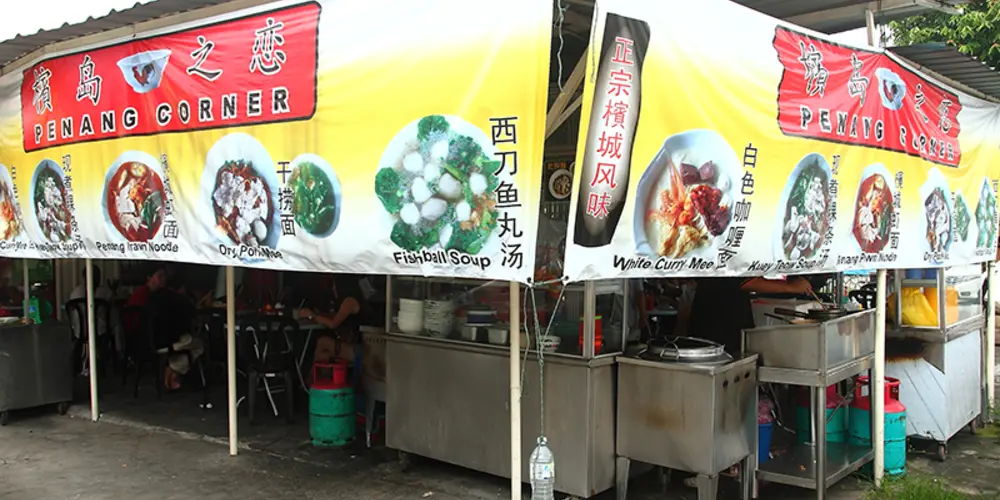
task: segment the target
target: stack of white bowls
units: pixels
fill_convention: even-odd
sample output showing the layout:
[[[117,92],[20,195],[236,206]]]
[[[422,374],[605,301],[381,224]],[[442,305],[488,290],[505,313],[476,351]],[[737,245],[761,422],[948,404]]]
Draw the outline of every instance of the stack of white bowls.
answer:
[[[447,338],[453,331],[455,319],[455,304],[451,301],[438,301],[428,300],[424,302],[424,329],[429,336],[436,338]]]
[[[424,328],[424,304],[422,300],[418,300],[401,298],[399,302],[399,310],[397,323],[402,333],[411,334],[419,334],[423,332]]]

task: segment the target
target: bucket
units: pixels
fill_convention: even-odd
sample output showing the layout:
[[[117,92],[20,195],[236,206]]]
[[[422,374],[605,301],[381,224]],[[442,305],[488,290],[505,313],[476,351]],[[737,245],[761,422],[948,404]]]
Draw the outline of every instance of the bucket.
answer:
[[[770,450],[773,428],[773,423],[758,424],[758,465],[766,463],[770,460]]]
[[[314,387],[310,391],[310,434],[313,445],[322,447],[343,446],[354,441],[356,428],[356,420],[354,391],[352,387],[348,387],[337,389],[318,389]]]

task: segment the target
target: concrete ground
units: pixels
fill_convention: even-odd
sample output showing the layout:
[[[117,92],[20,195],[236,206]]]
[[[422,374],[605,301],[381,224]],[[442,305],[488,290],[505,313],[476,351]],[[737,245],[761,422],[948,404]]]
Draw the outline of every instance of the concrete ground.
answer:
[[[293,425],[268,415],[266,407],[259,410],[259,424],[250,427],[241,415],[241,449],[238,457],[228,457],[226,439],[227,428],[222,391],[212,397],[216,407],[206,411],[199,409],[200,394],[177,394],[157,399],[152,389],[144,388],[138,400],[121,393],[120,382],[102,381],[102,420],[96,424],[89,421],[89,408],[83,404],[72,407],[69,417],[57,416],[51,407],[14,413],[8,426],[0,428],[0,500],[93,500],[131,498],[137,500],[198,498],[203,499],[343,498],[375,500],[433,498],[438,499],[491,500],[509,498],[509,481],[435,462],[419,460],[409,472],[400,471],[392,453],[378,445],[371,451],[358,446],[342,450],[316,449],[309,444],[307,419],[302,411]],[[991,427],[974,436],[963,432],[951,440],[948,460],[942,464],[920,450],[920,443],[915,443],[907,465],[912,473],[936,478],[967,494],[1000,499],[1000,427]],[[650,500],[663,498],[696,499],[696,495],[674,480],[667,496],[659,492],[652,477],[635,478],[630,487],[629,499]],[[861,500],[869,484],[851,476],[831,488],[826,498],[833,500]],[[813,492],[765,484],[760,497],[769,500],[792,500],[816,498]],[[720,498],[737,498],[734,481],[721,484]],[[609,491],[597,500],[611,500],[615,496]]]

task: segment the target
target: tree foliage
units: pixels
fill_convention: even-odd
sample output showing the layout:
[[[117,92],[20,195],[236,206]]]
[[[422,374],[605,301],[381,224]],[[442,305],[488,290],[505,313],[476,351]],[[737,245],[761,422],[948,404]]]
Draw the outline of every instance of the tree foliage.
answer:
[[[1000,4],[1000,0],[974,0],[963,7],[963,14],[952,15],[936,12],[889,23],[895,45],[900,46],[934,42],[942,42],[955,47],[964,54],[975,57],[992,67],[1000,67]]]

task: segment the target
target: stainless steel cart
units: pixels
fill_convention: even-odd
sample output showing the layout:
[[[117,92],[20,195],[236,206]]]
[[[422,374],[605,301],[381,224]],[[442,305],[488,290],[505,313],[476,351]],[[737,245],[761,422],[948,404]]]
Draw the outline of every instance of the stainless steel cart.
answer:
[[[0,426],[8,422],[10,411],[57,403],[60,413],[65,413],[72,398],[73,375],[72,370],[72,334],[69,325],[52,324],[30,325],[18,324],[0,327]]]
[[[868,310],[825,322],[764,327],[744,331],[744,352],[759,354],[761,363],[758,373],[758,382],[784,384],[808,387],[810,391],[812,433],[814,443],[798,446],[789,453],[760,465],[757,471],[758,479],[805,488],[815,489],[817,500],[824,500],[827,486],[837,482],[873,459],[873,450],[869,447],[856,447],[849,444],[826,444],[826,387],[855,376],[871,369],[874,357],[875,310]]]

